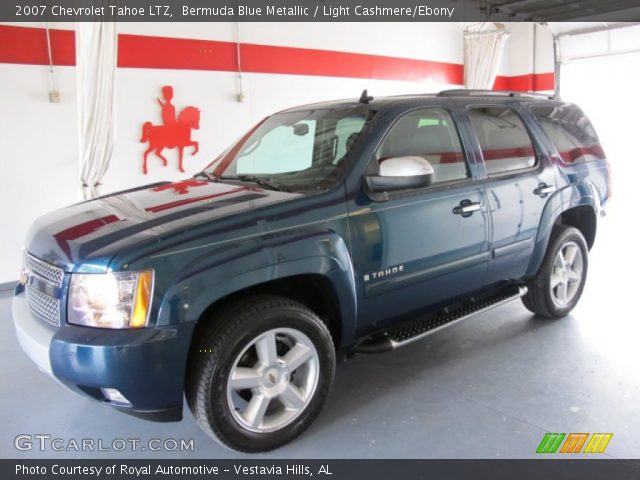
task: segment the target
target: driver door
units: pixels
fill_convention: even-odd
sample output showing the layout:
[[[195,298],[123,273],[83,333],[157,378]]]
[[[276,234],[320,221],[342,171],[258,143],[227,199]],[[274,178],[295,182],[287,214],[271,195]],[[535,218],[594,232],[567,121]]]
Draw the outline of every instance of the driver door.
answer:
[[[434,171],[433,183],[427,187],[388,192],[386,200],[374,200],[375,196],[365,194],[357,196],[349,205],[350,234],[360,306],[361,327],[368,330],[384,327],[386,318],[431,307],[482,287],[486,282],[490,240],[487,204],[482,183],[474,177],[475,167],[468,162],[454,118],[445,107],[416,109],[398,118],[385,136],[367,172],[379,172],[379,165],[396,157],[417,156],[427,160]]]

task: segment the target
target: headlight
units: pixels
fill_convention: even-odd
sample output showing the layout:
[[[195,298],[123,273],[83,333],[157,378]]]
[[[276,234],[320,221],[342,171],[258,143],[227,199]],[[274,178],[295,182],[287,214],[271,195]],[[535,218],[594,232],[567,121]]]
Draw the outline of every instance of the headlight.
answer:
[[[153,271],[141,272],[119,272],[103,274],[73,274],[70,283],[67,319],[69,323],[93,327],[122,329],[127,328],[138,328],[146,326],[151,303],[153,284]]]

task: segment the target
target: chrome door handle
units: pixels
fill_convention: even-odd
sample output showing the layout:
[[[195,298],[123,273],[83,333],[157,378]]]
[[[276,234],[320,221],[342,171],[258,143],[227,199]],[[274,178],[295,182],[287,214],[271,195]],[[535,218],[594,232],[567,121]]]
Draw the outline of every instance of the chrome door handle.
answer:
[[[453,213],[458,214],[464,217],[470,216],[476,211],[480,210],[481,206],[479,202],[472,202],[467,199],[461,201],[459,205],[453,208]]]
[[[544,183],[540,183],[533,193],[543,198],[552,193],[555,191],[555,187],[553,186],[548,185]]]

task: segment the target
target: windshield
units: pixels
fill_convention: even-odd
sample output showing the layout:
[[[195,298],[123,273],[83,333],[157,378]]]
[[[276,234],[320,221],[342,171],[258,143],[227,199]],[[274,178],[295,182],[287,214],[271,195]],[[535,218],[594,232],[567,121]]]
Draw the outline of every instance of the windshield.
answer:
[[[324,189],[336,183],[346,165],[349,153],[360,139],[363,132],[374,116],[374,112],[367,106],[363,105],[356,107],[329,109],[314,109],[276,114],[266,118],[247,133],[237,142],[224,152],[206,168],[205,172],[223,180],[255,181],[263,185],[281,189]]]

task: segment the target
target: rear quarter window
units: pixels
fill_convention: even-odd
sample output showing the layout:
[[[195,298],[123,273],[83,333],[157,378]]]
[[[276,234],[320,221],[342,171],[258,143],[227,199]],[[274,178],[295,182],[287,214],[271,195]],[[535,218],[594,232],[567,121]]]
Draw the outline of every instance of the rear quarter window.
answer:
[[[605,158],[604,153],[592,124],[580,108],[574,105],[555,105],[539,106],[532,106],[533,114],[544,130],[554,145],[564,163],[568,164],[581,163]]]

